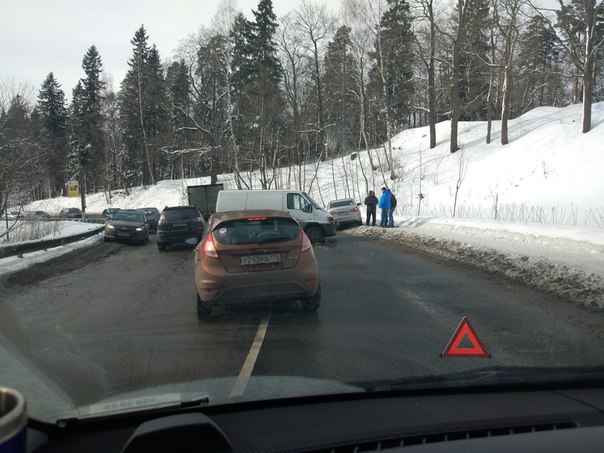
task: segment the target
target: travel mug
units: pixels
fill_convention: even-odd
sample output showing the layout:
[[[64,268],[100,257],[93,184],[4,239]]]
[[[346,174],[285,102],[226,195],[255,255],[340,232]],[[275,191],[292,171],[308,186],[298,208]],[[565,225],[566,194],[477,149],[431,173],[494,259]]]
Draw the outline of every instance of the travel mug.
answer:
[[[24,397],[18,391],[5,387],[0,387],[0,453],[26,453],[26,442],[27,420],[26,406]]]

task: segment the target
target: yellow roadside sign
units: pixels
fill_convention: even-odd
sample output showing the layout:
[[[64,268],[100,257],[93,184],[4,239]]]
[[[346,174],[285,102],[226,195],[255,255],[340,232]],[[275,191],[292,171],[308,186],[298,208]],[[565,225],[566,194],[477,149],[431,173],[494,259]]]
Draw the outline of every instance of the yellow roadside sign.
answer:
[[[79,190],[79,186],[78,181],[69,181],[67,184],[67,189],[68,197],[72,198],[73,197],[79,197],[80,195]]]

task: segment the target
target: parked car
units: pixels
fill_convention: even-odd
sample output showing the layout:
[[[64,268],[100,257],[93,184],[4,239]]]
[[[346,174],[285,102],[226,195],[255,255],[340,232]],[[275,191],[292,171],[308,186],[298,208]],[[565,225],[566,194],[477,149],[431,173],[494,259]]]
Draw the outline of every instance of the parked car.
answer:
[[[60,211],[59,216],[61,218],[81,218],[82,216],[82,211],[78,208],[64,208]]]
[[[44,220],[49,218],[49,214],[44,211],[37,210],[39,211],[24,211],[21,213],[20,218],[22,218],[30,220]]]
[[[104,233],[104,241],[121,240],[129,240],[144,243],[148,242],[149,232],[149,224],[144,214],[135,210],[119,210],[106,222]]]
[[[120,208],[107,208],[102,211],[102,217],[107,220],[111,219],[116,212],[120,211]]]
[[[2,216],[3,218],[5,217],[9,220],[15,220],[19,219],[23,217],[23,213],[18,211],[8,211]]]
[[[201,239],[206,223],[200,211],[195,206],[178,206],[176,207],[165,207],[161,214],[159,219],[156,233],[157,243],[159,250],[165,250],[166,246],[179,245],[197,245]]]
[[[38,210],[39,211],[34,211],[34,215],[36,219],[41,220],[45,220],[49,218],[50,217],[48,213],[47,212]]]
[[[356,202],[354,199],[350,198],[341,199],[330,201],[327,207],[329,214],[333,216],[338,228],[353,224],[356,225],[361,225],[363,224],[361,211],[359,207],[361,204]]]
[[[194,264],[198,317],[202,318],[210,312],[213,305],[249,303],[269,301],[300,300],[304,309],[315,310],[320,307],[321,293],[319,272],[312,244],[300,225],[289,213],[273,210],[241,210],[213,214],[209,220],[201,243],[196,247]]]
[[[150,231],[155,232],[157,231],[157,226],[159,221],[160,215],[160,213],[158,209],[153,207],[154,208],[142,208],[138,209],[144,213],[150,225]]]

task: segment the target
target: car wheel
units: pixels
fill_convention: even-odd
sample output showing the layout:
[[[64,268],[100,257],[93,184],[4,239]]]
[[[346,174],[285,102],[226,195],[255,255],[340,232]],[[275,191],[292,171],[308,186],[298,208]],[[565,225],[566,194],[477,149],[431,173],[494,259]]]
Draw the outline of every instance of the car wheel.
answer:
[[[200,299],[199,294],[197,294],[197,314],[198,320],[201,320],[206,319],[210,316],[211,312],[211,306],[205,303]]]
[[[324,234],[323,229],[318,226],[314,225],[307,228],[306,233],[309,238],[311,242],[318,242],[324,239]]]
[[[162,251],[166,249],[166,247],[164,243],[159,243],[158,241],[157,246],[158,244],[158,248],[161,252]]]
[[[309,297],[301,300],[301,304],[303,309],[307,311],[315,311],[319,309],[321,302],[321,286],[319,285],[318,289],[315,295]]]

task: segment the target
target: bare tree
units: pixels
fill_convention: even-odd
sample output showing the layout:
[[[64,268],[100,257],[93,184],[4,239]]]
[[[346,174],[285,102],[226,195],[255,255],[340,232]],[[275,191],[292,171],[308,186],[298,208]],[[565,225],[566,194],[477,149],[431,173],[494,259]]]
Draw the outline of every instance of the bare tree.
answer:
[[[303,179],[303,166],[305,162],[302,138],[300,132],[302,128],[300,108],[301,97],[300,90],[300,81],[303,53],[302,45],[298,37],[298,32],[297,25],[291,13],[282,18],[278,32],[277,39],[279,47],[281,63],[283,70],[284,82],[283,80],[285,94],[290,106],[292,118],[292,136],[289,137],[293,141],[290,145],[293,150],[295,161],[298,167],[298,178],[296,182],[298,189],[303,190],[304,186]]]
[[[436,148],[436,124],[437,120],[436,85],[435,67],[436,57],[437,32],[436,15],[434,4],[434,0],[417,0],[415,12],[418,17],[427,20],[428,26],[428,56],[424,54],[425,43],[421,43],[417,40],[418,48],[418,52],[426,66],[428,82],[427,90],[428,96],[428,114],[430,149]]]
[[[462,148],[458,155],[458,171],[455,189],[454,204],[452,213],[452,217],[455,217],[457,208],[458,196],[459,190],[462,184],[465,179],[467,172],[468,164]]]
[[[514,71],[514,53],[522,25],[520,22],[520,14],[523,7],[527,4],[526,0],[494,0],[494,10],[497,11],[499,6],[501,10],[495,18],[495,23],[497,23],[501,34],[503,38],[503,49],[500,66],[503,72],[502,91],[501,132],[501,144],[505,145],[509,143],[508,130],[508,124],[510,117],[510,112],[511,96],[513,92],[512,87]]]
[[[307,0],[303,0],[300,6],[295,12],[295,21],[298,27],[303,33],[302,43],[310,55],[312,62],[314,80],[315,78],[317,101],[317,152],[319,160],[323,160],[326,156],[327,151],[325,146],[326,138],[326,126],[325,122],[324,101],[320,63],[322,59],[325,45],[324,44],[329,38],[333,31],[335,24],[335,19],[327,10],[325,4],[317,5]]]
[[[22,204],[24,198],[32,197],[33,183],[39,169],[38,162],[44,157],[38,138],[38,129],[36,123],[30,118],[33,93],[33,89],[27,84],[16,85],[14,82],[4,81],[0,83],[0,219],[4,216],[10,204],[15,203]],[[13,195],[19,195],[19,199],[13,199]]]
[[[397,179],[392,151],[392,142],[393,130],[391,118],[391,109],[388,100],[388,88],[385,57],[382,42],[382,26],[381,21],[382,17],[388,8],[387,0],[347,0],[345,4],[347,8],[354,12],[355,16],[362,22],[367,30],[371,32],[371,37],[375,43],[376,53],[376,65],[378,73],[382,83],[382,103],[381,108],[383,112],[386,130],[386,142],[384,145],[385,153],[391,180]]]
[[[366,122],[366,108],[367,103],[365,90],[366,82],[366,73],[368,70],[368,60],[367,56],[371,44],[372,32],[363,20],[358,9],[361,5],[358,0],[344,0],[344,22],[350,26],[351,52],[356,68],[355,74],[356,86],[355,96],[359,104],[359,138],[358,149],[360,150],[362,146],[366,150],[370,166],[371,176],[371,185],[375,187],[374,171],[378,169],[374,163],[372,152],[369,143],[369,139]],[[368,194],[369,188],[369,182],[362,165],[362,160],[358,159],[365,181],[366,191]]]

